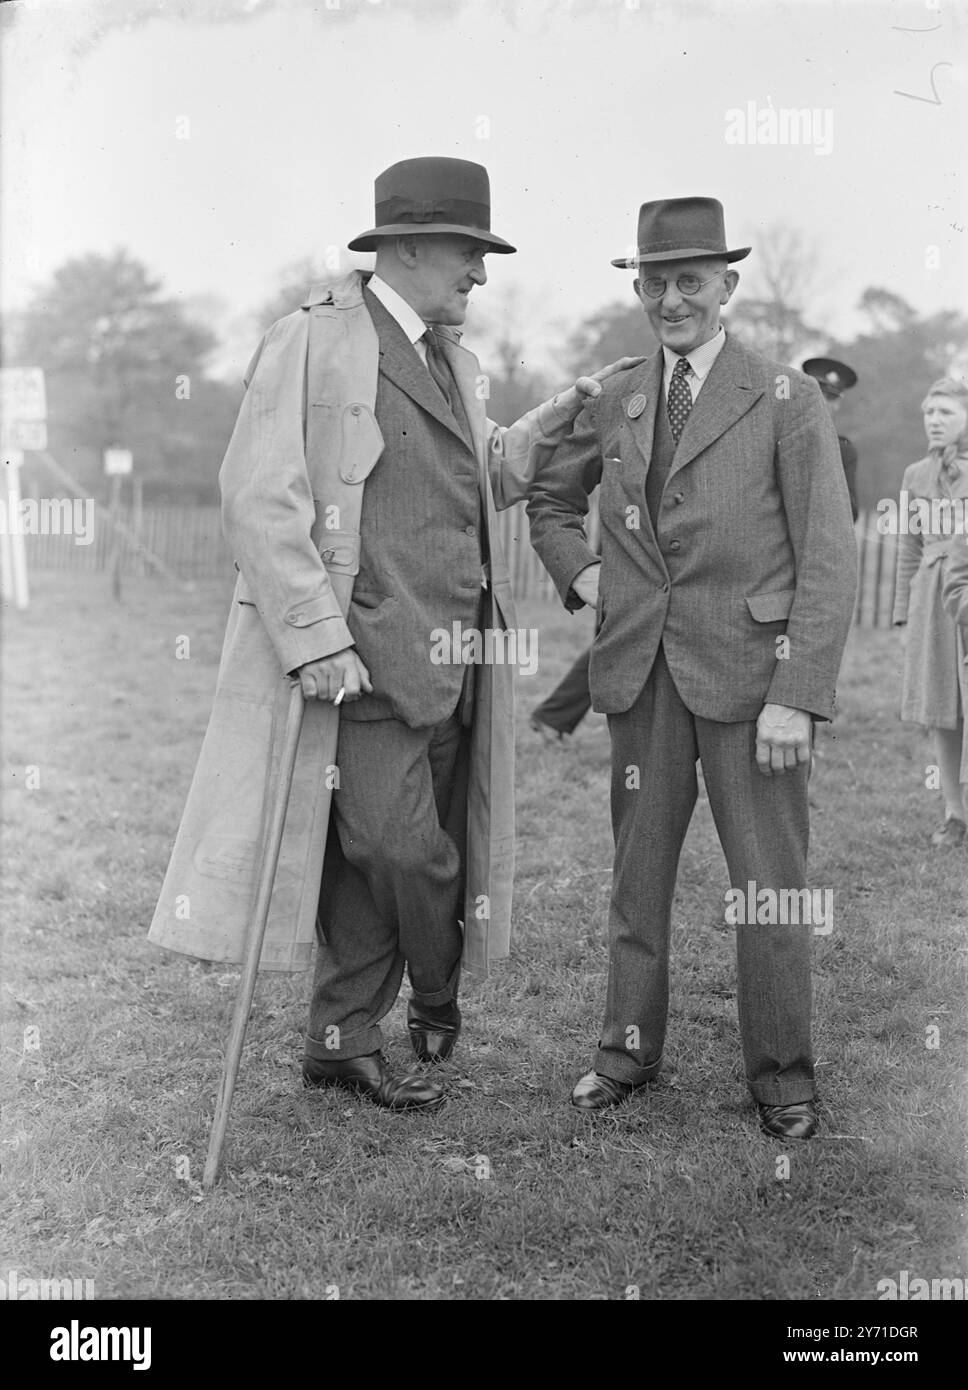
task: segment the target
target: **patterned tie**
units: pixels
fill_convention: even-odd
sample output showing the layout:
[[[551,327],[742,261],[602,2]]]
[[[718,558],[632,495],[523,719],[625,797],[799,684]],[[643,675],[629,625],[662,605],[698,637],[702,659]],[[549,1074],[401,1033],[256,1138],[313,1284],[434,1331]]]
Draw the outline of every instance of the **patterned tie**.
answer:
[[[677,445],[687,418],[693,406],[692,394],[686,378],[690,365],[687,358],[679,356],[669,386],[667,401],[667,409],[672,435]]]
[[[423,336],[426,348],[427,367],[445,402],[458,419],[454,400],[455,383],[433,330],[428,328]]]

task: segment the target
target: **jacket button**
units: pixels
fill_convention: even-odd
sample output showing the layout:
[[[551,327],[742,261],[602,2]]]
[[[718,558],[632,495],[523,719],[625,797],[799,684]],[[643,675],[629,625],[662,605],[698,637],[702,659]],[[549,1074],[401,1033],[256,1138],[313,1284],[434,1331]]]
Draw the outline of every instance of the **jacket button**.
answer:
[[[677,539],[675,539],[670,542],[669,547],[670,551],[677,552],[681,547],[681,542]]]
[[[682,503],[684,499],[684,494],[681,492],[677,492],[674,496],[674,501],[677,505]]]
[[[358,416],[361,412],[361,407],[355,404],[351,406],[351,413]]]
[[[668,593],[670,589],[669,583],[664,583],[661,587],[661,592]]]
[[[472,525],[468,525],[465,529],[465,533],[469,536],[476,536],[477,532],[475,527]]]

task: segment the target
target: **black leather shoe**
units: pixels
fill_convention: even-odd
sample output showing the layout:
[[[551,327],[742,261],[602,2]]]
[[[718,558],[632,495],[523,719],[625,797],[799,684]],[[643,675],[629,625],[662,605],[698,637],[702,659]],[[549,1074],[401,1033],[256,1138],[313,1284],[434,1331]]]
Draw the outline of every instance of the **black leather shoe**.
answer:
[[[817,1116],[815,1103],[812,1099],[802,1102],[784,1106],[780,1105],[773,1106],[757,1103],[762,1132],[786,1140],[808,1140],[814,1136],[817,1126]]]
[[[391,1072],[380,1052],[356,1058],[327,1061],[305,1058],[303,1064],[303,1082],[307,1087],[337,1086],[364,1095],[379,1105],[393,1110],[434,1108],[444,1100],[444,1092],[421,1075],[406,1074],[398,1076]]]
[[[587,1110],[599,1110],[618,1105],[627,1100],[636,1088],[630,1083],[620,1082],[591,1070],[581,1077],[572,1091],[571,1102],[576,1107]]]
[[[461,1029],[461,1014],[456,1000],[440,1006],[418,1005],[411,1001],[408,1006],[408,1029],[413,1049],[418,1059],[423,1062],[440,1062],[446,1060],[452,1053]]]

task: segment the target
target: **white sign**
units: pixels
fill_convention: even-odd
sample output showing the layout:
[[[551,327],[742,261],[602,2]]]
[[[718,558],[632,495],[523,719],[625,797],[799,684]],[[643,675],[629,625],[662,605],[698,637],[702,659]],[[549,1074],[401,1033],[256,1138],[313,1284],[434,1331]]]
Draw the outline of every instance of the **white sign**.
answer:
[[[122,475],[131,474],[133,467],[133,456],[130,450],[112,448],[104,451],[104,470],[107,475]]]
[[[42,368],[0,368],[0,416],[7,423],[15,421],[44,421],[47,415],[44,373]]]
[[[16,419],[3,419],[0,423],[0,447],[5,452],[12,450],[27,450],[42,451],[47,449],[47,427],[44,421]]]

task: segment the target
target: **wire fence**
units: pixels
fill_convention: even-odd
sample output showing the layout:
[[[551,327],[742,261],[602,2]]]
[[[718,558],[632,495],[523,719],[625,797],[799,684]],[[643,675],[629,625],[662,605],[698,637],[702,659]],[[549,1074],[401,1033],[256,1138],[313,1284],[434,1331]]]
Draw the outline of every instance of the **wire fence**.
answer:
[[[218,506],[169,506],[154,508],[121,508],[116,514],[125,527],[123,532],[108,524],[107,513],[97,513],[89,544],[75,544],[77,537],[61,534],[26,535],[25,546],[28,569],[63,571],[113,571],[140,576],[156,572],[148,557],[153,556],[178,578],[190,582],[232,577],[235,562],[223,535]],[[877,533],[875,513],[861,513],[855,526],[858,543],[858,592],[854,622],[866,626],[890,626],[893,605],[896,537]],[[529,542],[529,526],[524,504],[519,504],[499,514],[498,531],[510,571],[514,592],[520,598],[554,599],[554,586]],[[589,517],[589,534],[594,545],[599,521],[593,507]]]

